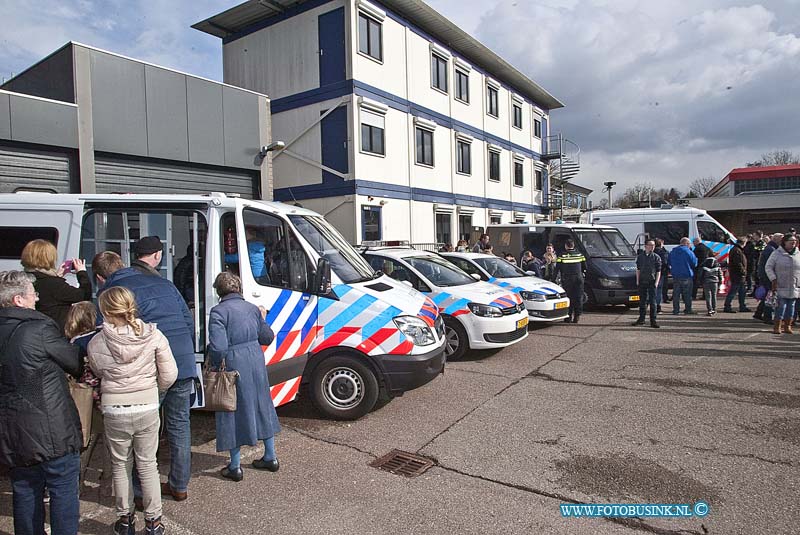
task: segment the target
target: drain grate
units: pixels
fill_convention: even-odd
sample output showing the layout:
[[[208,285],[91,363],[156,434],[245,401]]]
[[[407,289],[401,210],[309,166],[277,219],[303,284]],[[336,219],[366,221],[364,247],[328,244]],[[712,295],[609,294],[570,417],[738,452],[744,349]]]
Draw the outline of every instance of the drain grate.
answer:
[[[421,456],[395,449],[383,456],[370,463],[371,467],[386,471],[396,475],[400,475],[411,478],[416,477],[422,474],[435,464],[433,461]]]

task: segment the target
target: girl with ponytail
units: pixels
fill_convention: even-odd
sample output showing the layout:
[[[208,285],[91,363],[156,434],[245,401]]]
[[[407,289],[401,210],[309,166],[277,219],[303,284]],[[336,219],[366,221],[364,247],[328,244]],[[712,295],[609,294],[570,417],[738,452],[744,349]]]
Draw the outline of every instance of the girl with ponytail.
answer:
[[[143,501],[147,534],[160,535],[166,530],[161,522],[162,507],[160,483],[156,458],[159,424],[159,395],[167,390],[177,378],[178,370],[167,340],[154,324],[145,323],[139,318],[133,293],[125,287],[111,287],[99,295],[99,307],[104,319],[101,331],[88,344],[89,365],[101,381],[101,406],[104,417],[105,435],[111,459],[113,485],[118,519],[114,526],[114,533],[135,534],[134,497],[132,491],[132,471],[134,458],[143,489]]]

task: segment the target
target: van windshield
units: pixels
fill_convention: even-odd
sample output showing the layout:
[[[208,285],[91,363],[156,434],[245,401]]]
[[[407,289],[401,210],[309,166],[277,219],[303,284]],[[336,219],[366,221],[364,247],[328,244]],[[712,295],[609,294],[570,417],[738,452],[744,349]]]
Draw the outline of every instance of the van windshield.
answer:
[[[477,258],[473,260],[493,277],[500,278],[510,278],[525,277],[526,273],[521,270],[504,259],[498,258]]]
[[[303,216],[293,215],[288,217],[297,230],[310,245],[316,250],[319,255],[330,263],[331,269],[344,283],[348,284],[370,280],[375,277],[375,272],[363,257],[326,221],[320,216]]]
[[[431,256],[404,257],[405,261],[426,278],[435,286],[444,287],[464,285],[476,282],[475,280],[459,268],[443,258]]]
[[[631,257],[635,256],[632,248],[618,230],[614,229],[601,230],[597,229],[575,229],[575,232],[588,256],[594,258],[604,258]]]

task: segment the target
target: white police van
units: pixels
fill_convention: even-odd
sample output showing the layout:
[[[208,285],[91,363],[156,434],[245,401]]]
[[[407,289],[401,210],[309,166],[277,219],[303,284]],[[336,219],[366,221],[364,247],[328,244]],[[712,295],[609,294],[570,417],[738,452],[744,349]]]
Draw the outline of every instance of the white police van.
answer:
[[[735,236],[704,210],[686,206],[665,205],[660,208],[620,209],[597,210],[584,213],[581,217],[581,222],[596,225],[607,225],[615,227],[637,248],[642,248],[646,239],[660,238],[664,240],[665,247],[669,250],[678,245],[682,237],[693,239],[698,236],[709,248],[717,253],[719,262],[725,262],[732,247],[731,241],[735,241]]]
[[[556,284],[528,274],[516,266],[497,256],[480,253],[465,253],[454,252],[440,254],[470,275],[477,275],[482,280],[514,292],[520,296],[524,302],[529,315],[529,320],[537,322],[551,322],[568,318],[570,301],[564,289]]]
[[[319,410],[327,416],[342,419],[358,418],[372,409],[381,391],[392,397],[429,382],[444,370],[444,327],[437,309],[425,295],[391,278],[377,273],[320,214],[286,204],[233,198],[216,192],[208,195],[72,194],[17,193],[0,195],[0,270],[20,269],[19,256],[27,241],[40,238],[56,244],[60,259],[83,258],[90,263],[95,254],[110,250],[119,253],[127,265],[131,259],[131,245],[143,236],[158,235],[164,247],[161,275],[175,282],[194,314],[195,344],[198,362],[202,362],[206,341],[209,310],[219,301],[211,285],[217,274],[228,269],[241,275],[244,299],[268,309],[267,319],[277,338],[264,352],[275,406],[294,400],[302,386]]]
[[[406,247],[369,248],[363,253],[373,268],[386,274],[429,296],[444,318],[446,343],[445,352],[447,359],[454,360],[461,358],[468,349],[481,349],[502,348],[524,339],[528,334],[528,316],[521,298],[515,293],[472,277],[438,254]]]

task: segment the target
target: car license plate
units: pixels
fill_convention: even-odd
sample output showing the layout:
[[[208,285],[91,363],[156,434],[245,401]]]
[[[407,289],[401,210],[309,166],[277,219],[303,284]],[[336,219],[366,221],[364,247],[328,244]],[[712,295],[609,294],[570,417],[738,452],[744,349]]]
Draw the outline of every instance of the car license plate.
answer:
[[[629,296],[629,301],[634,302],[638,302],[640,299],[638,295],[632,295],[634,296]]]
[[[519,329],[525,327],[528,323],[529,320],[528,317],[525,317],[525,318],[518,320],[516,326],[517,324],[517,329]]]
[[[555,303],[554,308],[555,309],[557,310],[560,309],[568,308],[569,304],[567,301],[562,301],[564,302],[559,302]]]

